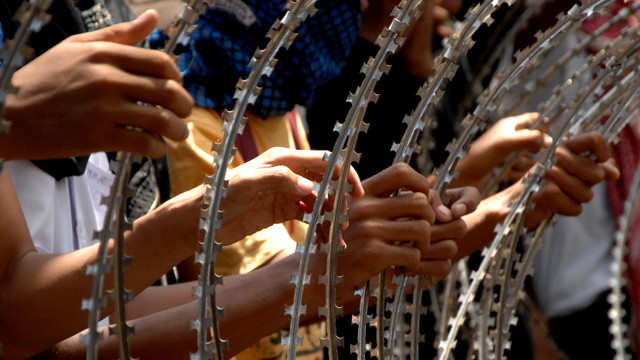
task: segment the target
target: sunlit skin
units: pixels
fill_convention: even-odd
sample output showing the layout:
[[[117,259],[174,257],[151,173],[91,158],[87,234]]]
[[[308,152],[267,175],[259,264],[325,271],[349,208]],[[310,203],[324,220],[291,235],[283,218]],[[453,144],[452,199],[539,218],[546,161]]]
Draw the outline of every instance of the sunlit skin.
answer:
[[[593,195],[592,186],[606,180],[616,180],[620,175],[610,156],[610,150],[607,140],[599,133],[591,132],[565,139],[563,145],[556,150],[557,162],[546,174],[544,185],[532,198],[534,206],[525,217],[525,229],[533,230],[545,219],[549,218],[554,214],[577,216],[582,212],[582,204],[590,201]],[[496,128],[490,130],[473,145],[466,158],[460,161],[458,168],[461,174],[473,174],[473,178],[467,178],[463,175],[458,182],[462,184],[475,184],[482,188],[489,177],[481,174],[490,174],[493,167],[504,162],[511,151],[523,150],[533,151],[549,145],[550,139],[541,132],[529,130],[520,126],[537,115],[526,114],[521,116],[504,119]],[[524,187],[523,176],[513,181],[511,186],[482,200],[475,212],[462,218],[467,222],[469,231],[462,241],[458,243],[459,252],[456,258],[462,258],[485,246],[493,239],[495,226],[503,221],[510,210],[510,204],[518,199]],[[525,155],[524,159],[508,172],[519,175],[527,165],[532,166],[532,160]],[[584,156],[585,153],[593,154],[593,158]],[[494,156],[482,156],[487,152]],[[474,149],[477,145],[483,150]]]
[[[193,101],[181,84],[180,72],[172,58],[162,52],[130,46],[143,40],[156,26],[158,17],[156,11],[147,11],[135,21],[88,33],[72,36],[14,73],[12,82],[20,91],[7,97],[3,117],[11,123],[11,134],[0,134],[0,159],[30,159],[59,158],[98,151],[128,151],[159,158],[167,149],[162,137],[178,141],[185,140],[189,132],[182,119],[191,113]],[[156,106],[138,106],[139,101]]]
[[[398,164],[363,182],[364,196],[356,194],[349,199],[349,225],[342,234],[346,247],[346,253],[338,257],[338,273],[344,275],[343,283],[337,287],[337,303],[344,306],[347,313],[356,309],[359,299],[354,293],[365,281],[373,278],[383,269],[395,267],[409,274],[443,277],[450,271],[451,259],[457,251],[456,238],[464,235],[466,227],[461,217],[473,211],[479,202],[479,193],[473,188],[453,189],[448,194],[451,200],[449,204],[442,204],[422,175],[405,164]],[[284,304],[292,301],[294,288],[290,282],[290,275],[296,273],[299,265],[299,254],[295,253],[269,265],[247,274],[225,277],[223,286],[219,288],[216,295],[219,306],[225,307],[225,315],[220,322],[222,337],[229,340],[230,348],[224,355],[230,357],[267,335],[288,327],[290,319],[284,312]],[[191,295],[191,289],[196,283],[187,283],[174,286],[147,289],[128,305],[127,312],[136,328],[136,335],[129,338],[133,355],[145,358],[188,359],[188,353],[196,351],[196,338],[189,321],[197,318],[197,303]],[[303,303],[308,307],[301,321],[317,321],[318,307],[324,305],[324,286],[317,283],[317,276],[311,276],[311,284],[305,287]],[[81,358],[84,354],[84,349],[75,336],[59,344],[51,351]],[[325,272],[326,261],[324,252],[310,257],[309,273],[317,275]],[[117,345],[114,337],[100,343],[100,357],[117,357]],[[317,241],[325,241],[327,227],[320,227]],[[400,195],[390,198],[398,189],[404,189]]]
[[[340,272],[345,274],[346,283],[339,290],[339,301],[346,306],[353,306],[353,290],[384,268],[396,266],[412,274],[426,274],[439,278],[448,274],[452,262],[486,245],[492,238],[495,225],[505,217],[510,204],[522,191],[521,177],[528,164],[526,159],[510,172],[514,185],[479,203],[479,193],[468,188],[452,188],[449,195],[453,202],[441,206],[423,177],[402,164],[358,186],[357,174],[350,179],[357,186],[350,201],[350,225],[343,233],[348,253],[340,258]],[[66,255],[42,255],[35,253],[22,217],[16,210],[16,201],[6,171],[0,175],[0,205],[11,215],[3,218],[7,251],[0,254],[0,274],[12,281],[0,283],[1,323],[27,322],[20,330],[0,328],[0,337],[7,359],[29,356],[86,327],[86,313],[78,312],[80,299],[86,298],[89,278],[84,273],[85,266],[95,262],[95,246]],[[301,173],[319,175],[323,169],[319,162],[306,169],[305,161],[319,161],[316,154],[271,154],[275,158],[265,158],[231,174],[230,190],[239,189],[224,206],[229,215],[220,237],[230,243],[270,223],[300,217],[314,198],[308,180],[302,180]],[[232,346],[225,356],[232,356],[261,337],[288,326],[289,320],[281,309],[293,297],[288,275],[296,272],[299,260],[294,253],[249,275],[228,278],[219,293],[220,305],[227,309],[220,327]],[[132,232],[127,234],[127,252],[136,259],[126,284],[137,294],[174,264],[194,255],[203,188],[197,188],[167,203],[155,212],[137,222]],[[548,172],[546,184],[534,198],[535,207],[527,217],[526,226],[531,229],[554,213],[578,215],[583,203],[591,199],[591,186],[605,179],[615,179],[619,173],[610,163],[607,143],[599,134],[591,133],[569,139],[558,151],[559,163]],[[146,115],[163,120],[131,124],[108,123],[99,130],[123,134],[125,141],[120,145],[84,143],[59,148],[54,157],[111,146],[152,155],[163,154],[164,146],[156,134],[182,140],[188,133],[176,123],[191,110],[192,101],[181,88],[169,58],[161,57],[161,75],[142,73],[163,78],[152,83],[132,81],[136,85],[169,91],[178,99],[174,104],[168,97],[132,99],[115,90],[110,99],[151,102],[169,110]],[[156,308],[147,308],[131,303],[129,307],[138,335],[130,337],[135,356],[180,358],[195,350],[195,336],[187,319],[194,319],[195,303],[191,297],[190,284],[181,284],[176,294],[160,296],[143,292],[138,299],[156,300]],[[520,133],[527,128],[517,123],[505,122],[476,143],[468,158],[460,162],[461,184],[480,186],[495,163],[483,165],[473,157],[490,150],[503,155],[506,148],[536,151],[549,144],[543,133]],[[444,24],[444,11],[453,11],[456,2],[436,3],[408,31],[409,38],[400,52],[415,77],[426,77],[431,71],[431,32],[433,23]],[[116,31],[83,35],[65,43],[70,49],[99,39],[99,45],[89,44],[97,53],[98,65],[122,65],[117,59],[118,51],[106,50],[109,42],[128,44],[149,29],[155,15],[151,14]],[[304,295],[309,311],[304,320],[313,320],[324,298],[324,289],[314,281]],[[57,345],[54,350],[84,358],[84,352],[75,336]],[[35,105],[17,100],[8,101],[8,116],[17,121]],[[45,96],[39,106],[56,103],[52,86],[34,86],[30,97],[36,101],[40,90]],[[145,129],[142,145],[132,140],[122,125],[131,125]],[[101,357],[117,356],[114,338],[101,343]],[[25,69],[15,80],[27,89],[39,77],[32,77]],[[311,268],[316,274],[324,271],[324,258],[313,257]],[[8,147],[3,152],[10,157],[21,157],[16,152],[28,150]],[[386,196],[400,189],[411,190],[392,200]],[[505,144],[497,134],[510,134],[515,142]],[[280,204],[274,207],[256,208],[253,204],[266,202]],[[373,0],[366,6],[388,6],[389,2]],[[373,28],[363,29],[362,34],[380,33]],[[595,160],[582,157],[585,152],[594,153]],[[63,61],[55,51],[46,56]],[[42,72],[47,62],[34,62]],[[88,129],[81,123],[75,135]],[[16,131],[14,140],[26,132]],[[445,33],[446,29],[438,26],[435,31]],[[237,204],[231,200],[236,196],[242,199]],[[255,193],[246,194],[245,189],[255,189]],[[255,325],[247,328],[247,318]],[[140,71],[136,65],[132,72]]]

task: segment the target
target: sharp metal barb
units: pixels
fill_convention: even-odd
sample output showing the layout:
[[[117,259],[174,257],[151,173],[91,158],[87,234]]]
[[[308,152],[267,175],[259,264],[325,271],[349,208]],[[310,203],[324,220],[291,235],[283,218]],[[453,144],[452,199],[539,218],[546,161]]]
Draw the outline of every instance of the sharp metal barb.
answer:
[[[421,148],[417,143],[420,132],[428,125],[430,129],[438,125],[435,121],[435,110],[443,95],[442,87],[451,81],[458,68],[458,64],[473,44],[472,37],[480,26],[484,24],[488,25],[492,20],[491,14],[504,4],[511,5],[514,1],[486,1],[481,4],[477,5],[468,12],[465,18],[465,26],[457,30],[453,36],[448,40],[447,47],[435,61],[435,76],[423,85],[418,91],[417,96],[421,99],[416,109],[403,120],[407,128],[400,143],[394,144],[392,148],[396,155],[393,162],[408,162],[415,151]],[[450,165],[452,169],[457,161],[467,149],[474,134],[482,129],[482,125],[467,124],[465,134],[458,141],[460,149],[452,159]],[[441,180],[448,181],[456,175],[451,173],[451,178],[443,176],[437,177]],[[405,291],[400,288],[397,292],[395,301],[401,301],[397,298]],[[392,324],[397,322],[395,318],[401,314],[392,313]],[[419,319],[419,313],[411,313],[412,318]],[[418,335],[412,333],[408,339],[416,339]],[[442,197],[447,186],[443,184],[441,193]],[[394,347],[394,340],[389,345]],[[412,327],[413,331],[417,328]]]
[[[496,235],[489,247],[485,248],[482,261],[478,269],[471,274],[472,281],[466,293],[461,295],[459,302],[460,305],[455,317],[449,321],[449,328],[445,340],[440,342],[438,349],[438,358],[442,360],[447,359],[451,351],[455,345],[455,339],[464,319],[467,310],[492,260],[503,245],[506,237],[513,236],[513,224],[517,224],[522,216],[523,217],[530,199],[533,194],[539,189],[539,181],[546,173],[546,168],[538,163],[533,173],[529,174],[525,180],[525,187],[517,202],[511,205],[511,210],[504,222],[496,227]]]
[[[211,186],[212,190],[205,200],[208,212],[204,220],[209,224],[203,228],[205,235],[201,253],[196,255],[196,260],[202,264],[199,288],[199,293],[204,294],[204,289],[210,290],[207,296],[200,296],[198,311],[198,321],[194,322],[197,332],[198,352],[190,358],[203,360],[213,358],[222,360],[222,353],[229,345],[220,338],[217,314],[221,315],[223,311],[216,306],[215,286],[208,287],[212,277],[217,278],[214,271],[216,254],[223,248],[215,239],[215,230],[221,226],[222,218],[219,208],[227,186],[225,178],[227,169],[235,153],[234,142],[237,135],[241,134],[247,119],[244,114],[247,107],[254,103],[261,90],[258,85],[262,77],[270,75],[276,63],[276,55],[280,49],[287,49],[295,36],[295,28],[315,11],[313,0],[290,1],[287,5],[288,11],[273,24],[267,35],[270,40],[264,49],[257,49],[249,65],[252,69],[247,78],[239,80],[234,97],[235,101],[233,109],[224,113],[223,139],[218,143],[214,143],[212,147],[217,153],[214,157],[215,179]],[[185,20],[178,28],[187,28],[194,11],[206,4],[200,1],[189,3],[180,20]],[[211,333],[212,342],[208,343],[208,329]],[[309,251],[308,245],[304,250]],[[168,43],[168,47],[174,46]]]
[[[617,45],[624,43],[623,37],[613,42],[605,49],[594,55],[590,56],[588,62],[581,68],[572,74],[571,78],[566,81],[554,90],[554,95],[541,105],[540,114],[537,119],[531,124],[530,128],[535,129],[541,129],[549,125],[546,120],[553,117],[551,111],[557,111],[559,106],[566,98],[572,94],[569,90],[579,88],[574,84],[578,83],[581,84],[589,78],[589,74],[595,71],[607,58],[611,56]],[[482,193],[485,195],[491,193],[503,178],[509,168],[521,154],[523,152],[518,152],[509,156],[504,165],[495,171],[492,179],[486,186]],[[547,42],[555,35],[563,33],[558,29],[562,27],[557,26],[548,30],[542,38]],[[545,44],[544,42],[529,48],[530,50],[523,52],[529,54],[534,52],[530,49],[534,49]],[[584,14],[593,13],[589,11],[583,11]],[[515,65],[522,66],[518,61]],[[562,22],[566,27],[567,22]],[[570,23],[575,26],[575,22]],[[522,55],[520,59],[525,58]]]
[[[97,359],[97,342],[103,338],[103,334],[97,330],[97,325],[100,318],[100,308],[106,305],[106,298],[101,296],[104,286],[104,275],[108,273],[112,264],[114,268],[114,290],[109,297],[113,299],[115,303],[116,324],[109,332],[117,335],[120,359],[130,359],[127,336],[135,330],[126,323],[126,317],[124,303],[132,298],[132,293],[124,289],[124,267],[131,261],[124,253],[124,232],[132,228],[131,224],[126,215],[127,209],[127,199],[134,194],[136,189],[129,185],[132,162],[139,162],[142,157],[128,153],[119,153],[115,171],[115,179],[107,202],[108,208],[105,217],[105,224],[102,231],[98,233],[100,242],[97,263],[88,268],[88,273],[94,276],[92,286],[92,295],[90,299],[83,300],[83,309],[90,310],[88,333],[80,339],[87,344],[86,359]],[[107,256],[108,246],[110,238],[114,238],[114,253],[111,257]],[[173,47],[167,47],[163,50],[168,53],[173,53]],[[180,36],[180,31],[174,32],[174,36]],[[100,8],[103,13],[107,14],[106,8]],[[103,22],[97,25],[103,26],[109,23]]]
[[[357,160],[355,148],[359,134],[367,130],[368,125],[363,122],[364,115],[369,104],[377,101],[378,97],[374,90],[376,85],[382,74],[388,73],[390,67],[386,61],[389,55],[394,53],[402,41],[402,33],[413,19],[420,15],[418,8],[420,0],[403,0],[392,12],[394,18],[390,26],[380,34],[375,43],[380,47],[375,57],[370,58],[360,71],[366,76],[356,91],[348,96],[347,101],[351,106],[343,123],[337,124],[335,128],[339,133],[332,152],[328,159],[328,164],[318,195],[318,199],[314,205],[314,214],[319,213],[322,200],[330,188],[335,194],[333,210],[329,219],[331,226],[328,239],[329,244],[337,244],[339,233],[339,224],[346,219],[346,211],[343,207],[347,190],[351,188],[347,183],[350,165]],[[335,292],[334,276],[329,276],[327,280],[325,306],[329,308],[323,312],[332,317],[325,320],[335,323]],[[303,287],[297,283],[289,336],[296,336],[299,319],[297,312],[302,297]],[[329,349],[329,359],[337,358],[338,339],[334,326],[326,326]],[[331,270],[336,268],[337,245],[331,245],[330,252],[327,257],[327,276]],[[317,217],[312,215],[305,243],[311,241],[317,224]],[[308,259],[308,254],[304,254],[299,270],[299,274],[306,274]],[[338,180],[332,181],[329,176],[338,165],[342,165]],[[290,346],[288,359],[295,358],[295,346]],[[288,339],[288,344],[295,344],[294,340]]]
[[[623,205],[623,212],[617,220],[618,227],[614,235],[614,245],[612,249],[613,255],[613,263],[611,264],[612,276],[609,282],[611,288],[611,292],[607,299],[611,307],[608,315],[612,322],[610,329],[613,338],[611,346],[615,351],[615,360],[627,360],[632,358],[627,349],[630,344],[629,340],[626,335],[628,332],[628,325],[623,321],[626,311],[622,305],[626,298],[623,289],[626,284],[626,279],[623,274],[627,270],[626,264],[624,259],[627,254],[627,240],[629,236],[629,230],[632,223],[632,215],[638,211],[635,202],[640,185],[640,165],[635,171],[632,183],[629,188],[628,193]]]
[[[123,235],[120,228],[126,208],[126,202],[123,193],[129,181],[131,154],[119,154],[118,162],[114,164],[116,168],[116,173],[107,202],[107,211],[105,216],[103,228],[100,232],[96,232],[99,242],[98,254],[96,264],[89,266],[87,270],[87,275],[93,275],[91,299],[83,299],[83,309],[89,310],[88,332],[85,336],[81,337],[81,341],[87,344],[86,360],[97,359],[97,342],[105,336],[97,328],[100,318],[100,309],[105,306],[107,300],[102,294],[104,287],[104,275],[110,272],[111,266],[115,266],[114,275],[114,291],[112,295],[116,302],[115,306],[119,328],[124,331],[118,331],[119,353],[121,358],[129,359],[128,345],[126,341],[126,327],[124,309],[124,294],[122,264],[123,257],[122,248]],[[111,238],[115,238],[114,255],[110,256],[107,255],[109,244]]]

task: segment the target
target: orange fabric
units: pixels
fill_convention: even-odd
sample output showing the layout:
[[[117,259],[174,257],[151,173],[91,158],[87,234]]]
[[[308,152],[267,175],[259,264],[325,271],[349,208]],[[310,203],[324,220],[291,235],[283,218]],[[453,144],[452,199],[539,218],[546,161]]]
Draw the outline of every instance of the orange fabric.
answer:
[[[217,112],[207,109],[195,108],[189,118],[185,120],[190,130],[189,139],[179,143],[168,141],[168,160],[173,194],[176,195],[203,183],[205,174],[212,175],[214,170],[213,163],[213,154],[210,149],[213,141],[219,142],[223,135],[222,130],[223,120]],[[235,244],[223,248],[216,261],[216,273],[224,276],[252,271],[266,264],[279,252],[292,249],[295,245],[294,241],[304,242],[307,225],[298,221],[291,221],[286,223],[274,225],[246,238]],[[265,120],[249,113],[247,123],[243,134],[250,134],[249,138],[245,135],[239,147],[250,149],[254,147],[258,154],[272,147],[281,147],[310,149],[304,132],[300,131],[304,129],[300,116],[296,111],[288,115],[272,116]],[[275,359],[286,359],[285,352],[279,342],[273,340],[283,336],[283,332],[278,332],[243,351],[235,357],[236,360]],[[304,342],[299,350],[299,359],[315,360],[322,358],[322,347],[317,340],[324,335],[323,326],[319,324],[301,327],[299,334],[304,337]],[[245,161],[239,150],[231,163],[231,167],[236,167]],[[245,143],[252,140],[253,144]]]

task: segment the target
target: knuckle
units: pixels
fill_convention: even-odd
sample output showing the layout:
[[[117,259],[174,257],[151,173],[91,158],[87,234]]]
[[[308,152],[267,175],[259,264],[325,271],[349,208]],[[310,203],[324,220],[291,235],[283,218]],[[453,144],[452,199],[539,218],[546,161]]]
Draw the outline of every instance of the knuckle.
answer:
[[[271,168],[271,173],[273,177],[279,179],[279,181],[283,181],[289,178],[289,177],[291,173],[290,169],[287,167],[282,165],[278,165]]]
[[[461,238],[465,235],[467,231],[467,227],[465,222],[461,220],[457,220],[454,225],[451,229],[451,237],[456,238]]]
[[[157,133],[161,135],[165,135],[171,127],[171,125],[174,119],[170,111],[162,108],[154,108],[152,111],[152,118],[150,121],[146,122],[151,129],[145,129],[148,130],[152,130]]]
[[[89,60],[96,63],[100,63],[107,62],[110,57],[114,55],[112,51],[111,52],[112,46],[110,43],[98,41],[96,42],[89,42],[84,44],[87,48],[86,53]]]
[[[285,148],[279,147],[272,147],[267,150],[263,153],[266,158],[271,159],[276,159],[284,156],[288,154],[289,150]]]
[[[448,240],[445,244],[443,253],[445,257],[450,258],[454,257],[457,254],[458,250],[457,242]]]
[[[430,203],[427,195],[426,194],[413,192],[414,193],[409,194],[409,199],[413,208],[423,210],[428,210],[430,207]]]
[[[417,221],[412,221],[411,230],[413,233],[419,236],[424,240],[428,240],[431,230],[431,225],[428,221],[424,220],[415,220]]]
[[[413,170],[410,165],[409,165],[405,163],[401,162],[393,165],[392,167],[394,171],[398,176],[403,177],[410,175],[413,171]]]

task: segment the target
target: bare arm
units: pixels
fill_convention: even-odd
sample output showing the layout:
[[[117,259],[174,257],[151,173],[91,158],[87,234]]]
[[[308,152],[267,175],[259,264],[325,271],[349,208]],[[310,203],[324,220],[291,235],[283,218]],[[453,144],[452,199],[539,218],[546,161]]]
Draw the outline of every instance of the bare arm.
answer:
[[[97,245],[66,254],[54,255],[40,254],[35,251],[10,180],[9,173],[6,168],[0,175],[0,188],[3,237],[3,250],[0,254],[0,301],[3,305],[0,310],[0,341],[3,345],[4,356],[8,358],[28,356],[40,351],[86,327],[88,319],[87,312],[81,311],[81,300],[90,296],[91,277],[85,274],[86,266],[96,262]],[[134,224],[134,231],[125,235],[125,252],[135,258],[126,275],[126,287],[137,293],[152,283],[174,264],[193,253],[195,241],[178,241],[174,239],[197,239],[197,218],[199,203],[194,199],[186,199],[184,206],[163,206],[150,216]],[[175,226],[178,219],[185,218],[194,218],[194,227]],[[103,313],[108,314],[112,309],[109,304]]]
[[[403,164],[367,181],[363,185],[368,195],[358,199],[352,199],[350,206],[350,223],[343,235],[347,246],[346,253],[338,257],[338,272],[345,275],[343,284],[337,287],[337,302],[344,305],[352,304],[355,298],[353,291],[384,269],[393,266],[401,267],[412,273],[423,274],[432,269],[422,264],[430,261],[427,255],[430,236],[429,224],[434,222],[436,216],[427,197],[429,187],[424,177]],[[253,272],[235,277],[234,281],[224,284],[217,293],[219,304],[226,309],[220,324],[222,337],[229,340],[230,349],[224,356],[231,356],[269,334],[288,327],[290,318],[284,314],[284,306],[292,303],[294,288],[290,281],[290,275],[297,273],[299,258],[297,253]],[[173,359],[188,358],[188,354],[195,351],[196,337],[189,324],[196,318],[196,302],[191,302],[135,320],[136,334],[130,338],[133,355],[148,358],[168,357]],[[302,321],[314,321],[317,317],[318,307],[324,304],[324,286],[317,283],[317,275],[325,272],[325,253],[318,253],[310,258],[309,273],[313,274],[311,284],[305,287],[303,303],[308,307]],[[114,338],[100,343],[101,357],[117,356]],[[78,347],[77,338],[59,344],[56,351],[66,350],[78,353],[83,353],[82,346]],[[386,196],[402,188],[416,191],[392,198]],[[397,245],[398,241],[412,242],[416,246]],[[324,241],[324,234],[321,230],[318,234],[318,241]]]

